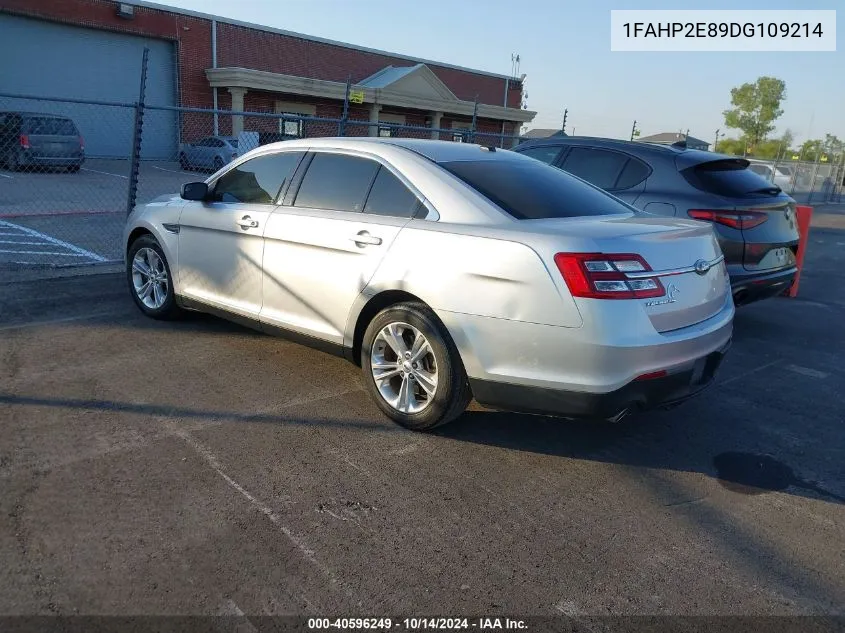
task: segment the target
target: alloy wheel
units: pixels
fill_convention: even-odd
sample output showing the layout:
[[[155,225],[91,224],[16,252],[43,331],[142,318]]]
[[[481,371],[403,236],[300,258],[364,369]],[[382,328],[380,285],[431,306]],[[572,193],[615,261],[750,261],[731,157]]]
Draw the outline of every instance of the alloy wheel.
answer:
[[[166,266],[161,256],[153,248],[143,247],[136,252],[132,264],[132,275],[134,290],[139,300],[147,307],[151,309],[158,309],[162,307],[167,299],[169,287],[169,279]]]
[[[438,367],[431,345],[424,335],[416,328],[406,323],[394,322],[382,328],[374,339],[370,358],[372,375],[380,395],[391,407],[403,413],[412,414],[421,412],[431,404],[438,386]]]

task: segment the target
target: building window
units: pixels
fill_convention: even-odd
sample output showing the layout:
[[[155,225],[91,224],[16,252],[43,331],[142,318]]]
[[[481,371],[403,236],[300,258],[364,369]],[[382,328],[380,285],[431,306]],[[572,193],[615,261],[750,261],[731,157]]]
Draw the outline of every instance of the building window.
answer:
[[[380,113],[379,120],[378,137],[386,137],[401,136],[401,129],[396,127],[388,127],[391,126],[404,126],[406,123],[406,119],[405,115],[386,113]]]
[[[283,118],[279,118],[279,133],[289,137],[306,137],[306,122],[297,119],[304,117],[316,117],[316,105],[295,102],[277,101],[275,105],[275,112],[285,117],[293,117],[289,119]]]
[[[304,137],[304,122],[300,120],[286,119],[280,119],[280,132],[287,136]],[[282,113],[286,116],[297,117],[303,115],[292,113]]]
[[[452,122],[452,142],[467,142],[469,139],[469,135],[471,127],[471,123],[461,122]]]

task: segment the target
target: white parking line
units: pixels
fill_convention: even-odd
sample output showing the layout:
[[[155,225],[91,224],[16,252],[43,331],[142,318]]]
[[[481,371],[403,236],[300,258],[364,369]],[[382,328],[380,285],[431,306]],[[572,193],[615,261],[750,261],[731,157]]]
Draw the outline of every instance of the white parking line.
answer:
[[[0,240],[0,244],[28,245],[43,245],[43,242],[24,241],[6,240]],[[20,236],[25,237],[25,234]]]
[[[180,170],[176,170],[168,169],[157,166],[152,166],[152,168],[167,172],[193,176],[194,174],[193,173]]]
[[[56,252],[46,251],[38,251],[16,250],[8,250],[0,249],[0,253],[15,254],[22,254],[45,255],[51,255],[73,257],[89,257],[86,255],[75,253]]]
[[[807,376],[819,379],[823,379],[828,377],[829,373],[805,367],[792,364],[788,365],[784,366],[784,368],[795,373],[801,374]]]
[[[0,177],[2,177],[10,179],[14,179],[14,177],[9,175],[0,173]]]
[[[128,179],[128,176],[101,171],[88,168],[80,168],[84,171],[92,172],[95,173],[117,177],[124,179]]]
[[[36,237],[48,243],[62,247],[73,252],[81,256],[87,257],[95,261],[100,262],[108,261],[103,257],[90,251],[81,248],[67,242],[62,241],[30,228],[18,225],[2,220],[0,220],[0,227],[11,228],[19,230],[31,236]],[[45,254],[52,254],[50,253],[42,253]],[[61,255],[63,253],[56,253]]]

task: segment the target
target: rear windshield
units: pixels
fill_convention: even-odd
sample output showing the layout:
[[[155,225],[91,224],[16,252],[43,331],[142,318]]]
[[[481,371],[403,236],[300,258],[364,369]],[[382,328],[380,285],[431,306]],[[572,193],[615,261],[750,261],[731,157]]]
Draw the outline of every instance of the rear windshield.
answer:
[[[781,193],[781,189],[761,176],[748,169],[748,161],[741,159],[727,159],[706,162],[680,171],[685,179],[693,186],[703,191],[721,196],[737,198],[750,197],[763,197],[775,195]]]
[[[632,213],[632,210],[613,197],[560,170],[533,159],[521,160],[455,161],[440,163],[442,167],[487,198],[515,218],[522,220]]]
[[[68,119],[55,118],[49,117],[36,117],[26,119],[24,126],[25,133],[33,135],[59,135],[74,136],[79,135],[76,127],[72,121]]]

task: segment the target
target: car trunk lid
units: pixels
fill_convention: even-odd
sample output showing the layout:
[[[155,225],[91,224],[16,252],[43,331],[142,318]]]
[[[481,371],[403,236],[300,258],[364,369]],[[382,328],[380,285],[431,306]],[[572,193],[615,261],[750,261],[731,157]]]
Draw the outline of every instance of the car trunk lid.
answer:
[[[527,223],[547,234],[558,233],[566,237],[568,243],[580,243],[595,261],[609,264],[570,261],[567,266],[581,265],[581,272],[600,281],[604,279],[622,281],[630,290],[640,290],[626,294],[623,290],[615,297],[600,293],[573,293],[581,301],[632,300],[640,303],[657,331],[664,332],[690,326],[710,318],[722,309],[729,293],[729,283],[722,253],[711,227],[701,222],[636,215],[531,221]],[[556,262],[572,292],[572,281],[556,257]],[[645,265],[641,267],[634,263],[634,258],[621,255],[639,256]],[[602,257],[617,254],[619,258]],[[591,273],[590,268],[603,272]],[[578,274],[572,267],[568,272]]]

